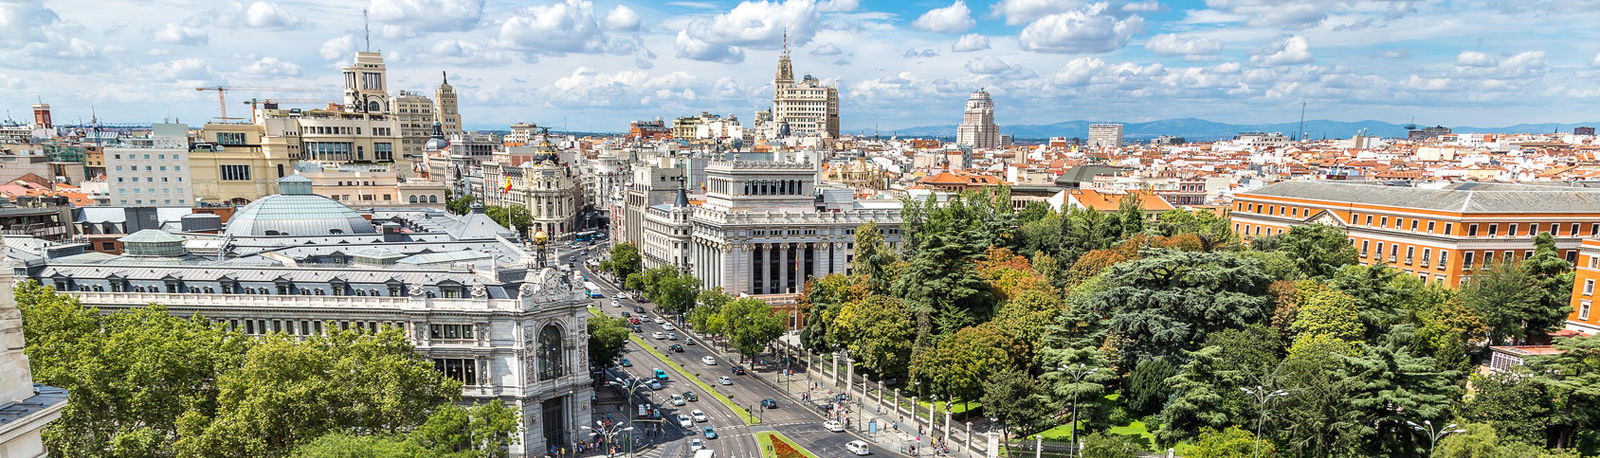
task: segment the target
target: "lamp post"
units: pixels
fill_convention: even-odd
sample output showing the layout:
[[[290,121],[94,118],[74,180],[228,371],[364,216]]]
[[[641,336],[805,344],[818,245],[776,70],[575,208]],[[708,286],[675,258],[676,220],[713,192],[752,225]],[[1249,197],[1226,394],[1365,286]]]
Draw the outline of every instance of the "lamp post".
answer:
[[[1253,456],[1259,457],[1260,436],[1262,427],[1266,415],[1268,403],[1275,398],[1288,396],[1288,392],[1281,390],[1270,390],[1263,386],[1259,385],[1255,387],[1241,387],[1242,391],[1251,396],[1257,401],[1259,408],[1258,424],[1256,429],[1255,440],[1253,447]]]
[[[620,433],[633,431],[634,427],[630,426],[623,427],[620,422],[609,427],[604,426],[602,423],[597,421],[598,428],[594,428],[587,426],[579,427],[584,430],[596,431],[606,438],[607,456],[611,456],[610,449],[616,446],[615,440],[615,436]]]
[[[1078,415],[1077,411],[1078,403],[1078,390],[1076,385],[1082,382],[1083,378],[1098,372],[1099,368],[1088,368],[1084,363],[1079,363],[1076,367],[1065,365],[1061,366],[1060,370],[1073,377],[1075,385],[1073,390],[1071,436],[1072,444],[1069,450],[1069,456],[1078,453],[1078,443],[1076,435],[1078,430]]]
[[[1434,448],[1438,440],[1449,434],[1456,433],[1465,433],[1466,429],[1459,429],[1457,424],[1452,423],[1447,425],[1440,429],[1435,430],[1430,420],[1426,420],[1420,425],[1409,420],[1405,422],[1417,431],[1422,433],[1430,439],[1429,444],[1429,456],[1433,455]]]
[[[632,431],[637,414],[637,406],[634,402],[637,392],[644,384],[619,378],[614,378],[609,384],[615,387],[621,387],[627,394],[627,398],[630,408],[627,413],[628,421],[628,425],[627,430]],[[634,442],[630,434],[627,441],[627,453],[631,456]]]

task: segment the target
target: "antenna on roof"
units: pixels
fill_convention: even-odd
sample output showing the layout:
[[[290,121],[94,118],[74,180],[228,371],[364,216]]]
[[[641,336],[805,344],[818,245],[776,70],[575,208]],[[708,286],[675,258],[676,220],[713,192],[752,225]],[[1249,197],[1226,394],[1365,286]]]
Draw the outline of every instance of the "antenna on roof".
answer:
[[[365,50],[370,53],[370,25],[368,17],[368,10],[363,9],[363,22],[364,32]]]

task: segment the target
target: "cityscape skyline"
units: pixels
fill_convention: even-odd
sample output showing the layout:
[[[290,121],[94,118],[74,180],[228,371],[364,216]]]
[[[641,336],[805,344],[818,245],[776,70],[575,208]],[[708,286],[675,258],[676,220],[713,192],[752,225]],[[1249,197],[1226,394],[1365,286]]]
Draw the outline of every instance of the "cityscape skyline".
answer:
[[[1285,4],[1244,1],[1051,2],[1023,0],[909,3],[793,0],[782,2],[541,2],[530,6],[479,0],[438,0],[319,3],[260,0],[199,7],[162,1],[120,14],[117,5],[93,7],[72,0],[0,4],[10,31],[0,36],[20,64],[0,74],[0,95],[13,119],[26,120],[21,108],[38,100],[53,104],[59,121],[149,122],[166,118],[193,121],[218,115],[213,95],[192,88],[217,84],[327,89],[324,93],[230,94],[230,106],[254,96],[338,100],[338,69],[364,44],[361,11],[369,14],[371,46],[390,62],[394,89],[428,93],[447,70],[473,129],[530,121],[570,130],[623,131],[624,121],[710,112],[745,117],[771,106],[771,78],[784,32],[788,32],[796,66],[839,89],[841,121],[844,132],[958,123],[960,107],[971,92],[983,87],[995,97],[997,123],[1003,126],[1085,120],[1132,122],[1177,118],[1279,123],[1298,117],[1300,101],[1309,104],[1308,119],[1409,121],[1427,124],[1579,123],[1594,118],[1591,103],[1600,93],[1583,83],[1600,74],[1600,58],[1579,18],[1596,13],[1583,2],[1484,5],[1455,2],[1308,1]],[[1498,24],[1536,32],[1488,35]]]

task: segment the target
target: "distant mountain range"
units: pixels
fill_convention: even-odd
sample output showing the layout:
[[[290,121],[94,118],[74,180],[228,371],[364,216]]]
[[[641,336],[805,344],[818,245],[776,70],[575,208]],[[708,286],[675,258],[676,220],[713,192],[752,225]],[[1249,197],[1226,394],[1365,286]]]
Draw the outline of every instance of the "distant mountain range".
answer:
[[[1232,138],[1235,134],[1243,132],[1279,132],[1293,137],[1299,122],[1256,124],[1231,124],[1192,118],[1177,118],[1135,123],[1124,123],[1124,139],[1141,140],[1164,135],[1183,137],[1190,141],[1206,141]],[[1365,129],[1368,135],[1383,137],[1406,137],[1405,125],[1373,120],[1350,122],[1326,120],[1306,120],[1305,129],[1309,138],[1348,138]],[[1019,139],[1046,139],[1051,137],[1086,138],[1090,121],[1069,121],[1040,125],[1000,125],[1001,132]],[[1456,133],[1547,133],[1559,130],[1568,134],[1575,126],[1600,126],[1600,123],[1573,123],[1519,124],[1502,127],[1480,127],[1450,126]],[[958,126],[951,124],[913,127],[880,131],[881,135],[953,137]]]

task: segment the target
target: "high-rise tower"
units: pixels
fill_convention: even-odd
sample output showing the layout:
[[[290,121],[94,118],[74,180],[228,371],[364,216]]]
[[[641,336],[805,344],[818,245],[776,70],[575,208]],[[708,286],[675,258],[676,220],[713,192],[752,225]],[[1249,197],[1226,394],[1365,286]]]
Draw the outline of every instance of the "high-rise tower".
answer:
[[[380,114],[390,113],[391,107],[387,91],[386,68],[380,52],[360,51],[356,55],[352,66],[343,67],[345,108],[349,112]]]
[[[775,76],[774,83],[775,87],[792,87],[794,82],[790,53],[787,47],[787,35],[785,31],[783,41],[783,46],[780,55],[778,68]]]
[[[967,102],[962,122],[958,128],[957,137],[957,145],[978,149],[1000,147],[1000,135],[998,127],[994,122],[994,104],[989,94],[981,88],[972,94]]]
[[[799,81],[795,82],[786,35],[774,81],[772,120],[779,128],[780,135],[790,135],[800,137],[821,137],[834,138],[839,136],[839,106],[838,91],[836,87],[823,85],[818,79],[808,74]]]
[[[443,131],[446,135],[457,134],[463,132],[457,102],[457,96],[452,86],[448,84],[448,75],[442,72],[442,83],[437,87],[434,102],[434,116],[440,123]]]

